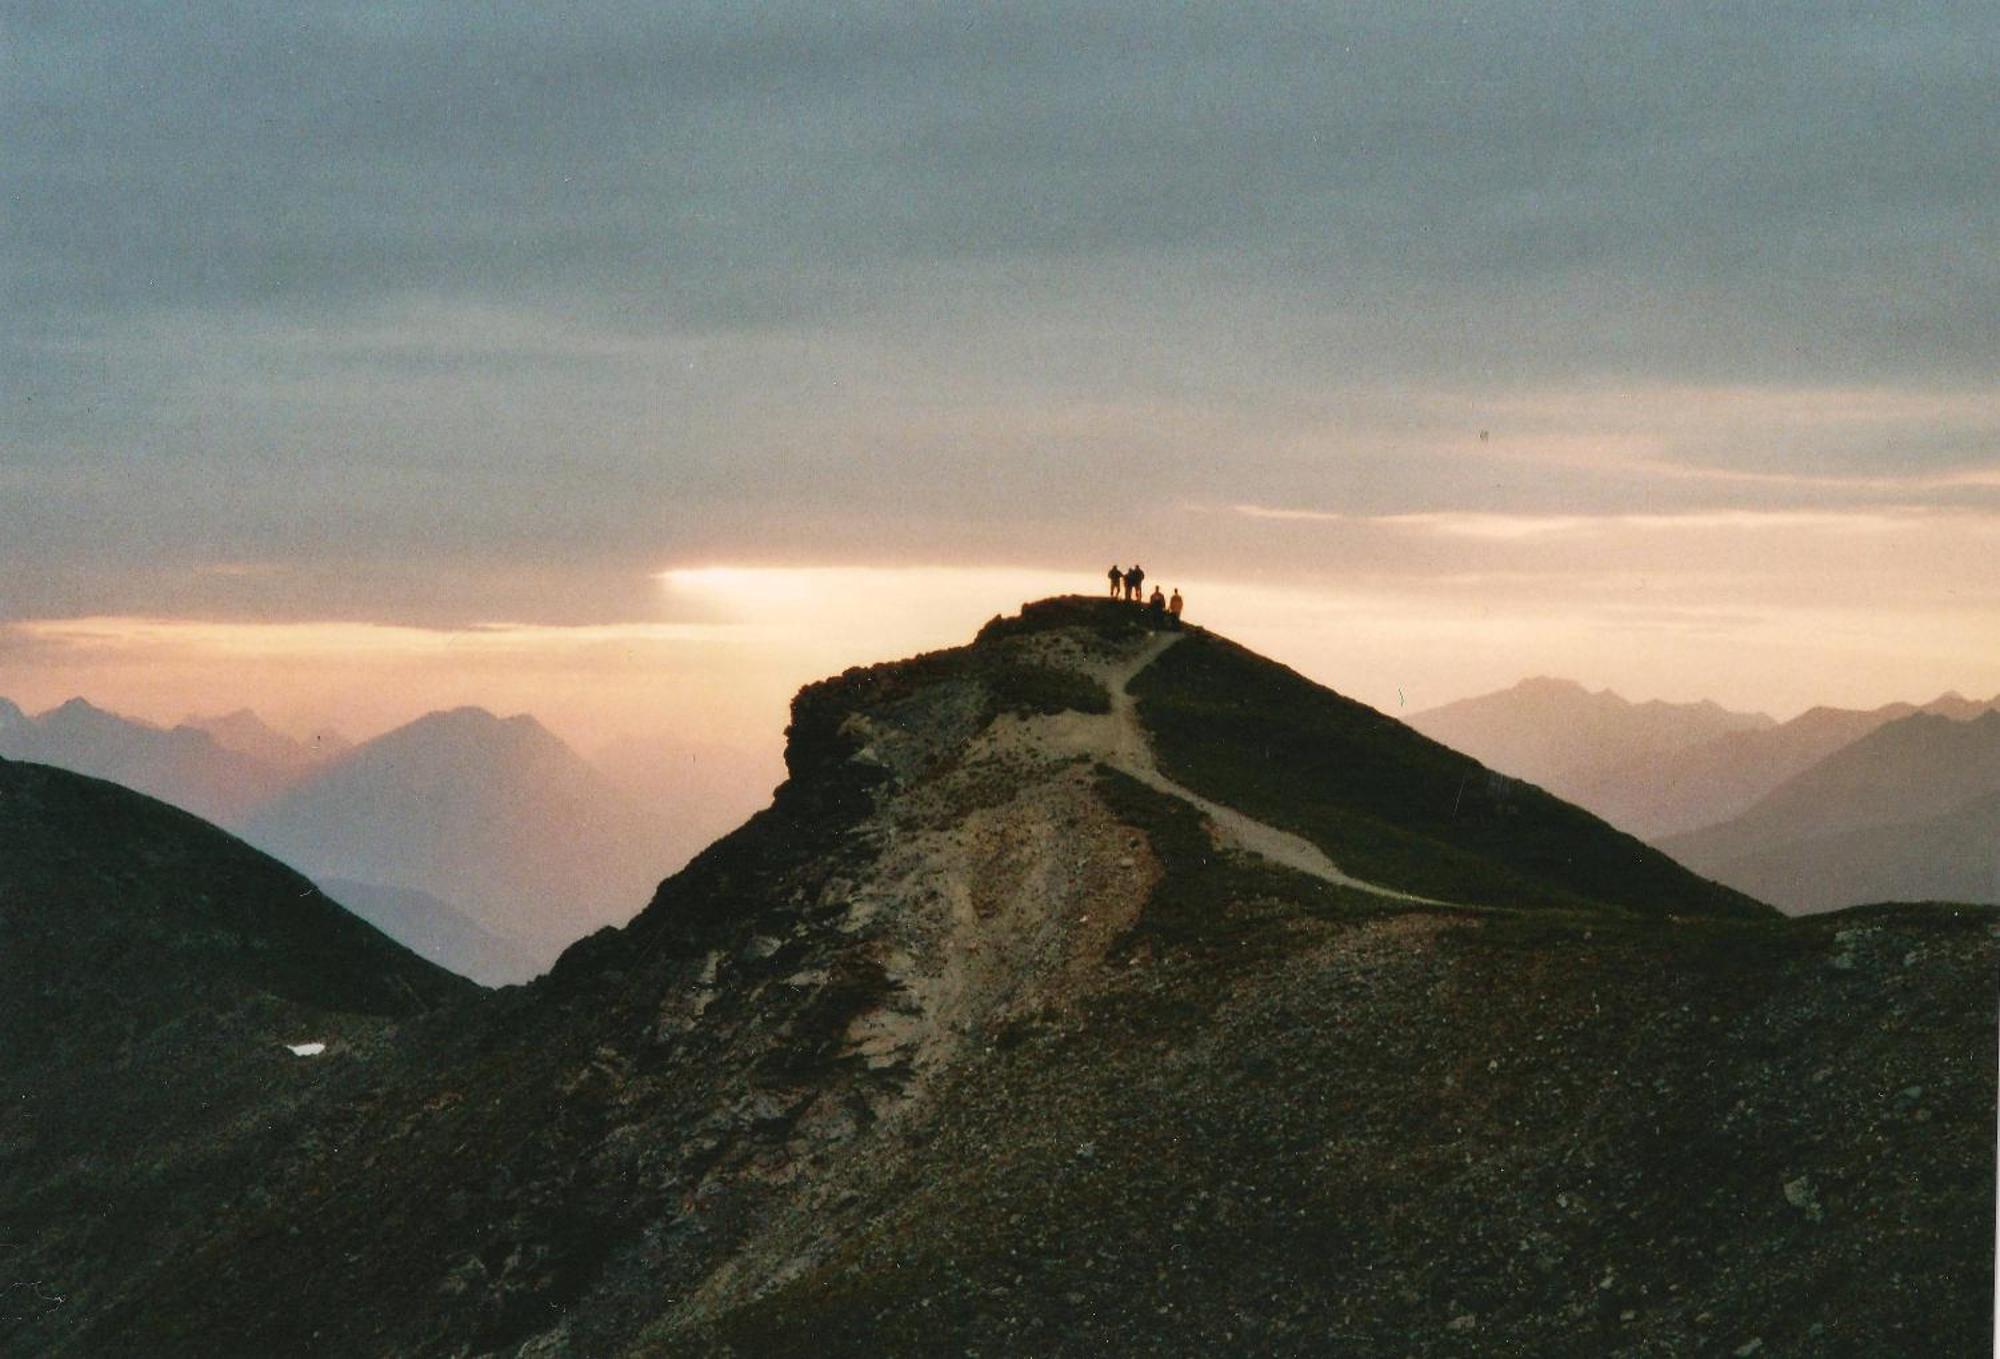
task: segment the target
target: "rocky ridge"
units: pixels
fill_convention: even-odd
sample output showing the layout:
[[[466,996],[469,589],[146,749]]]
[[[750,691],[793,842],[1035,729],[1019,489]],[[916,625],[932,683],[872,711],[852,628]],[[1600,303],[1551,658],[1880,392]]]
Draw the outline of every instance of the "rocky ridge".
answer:
[[[1164,643],[1117,604],[1054,600],[989,626],[972,646],[848,673],[799,694],[775,804],[675,875],[631,926],[584,939],[536,984],[404,1025],[396,1047],[335,1062],[287,1156],[218,1170],[212,1210],[108,1292],[0,1332],[9,1353],[93,1354],[140,1336],[153,1354],[1525,1353],[1722,1352],[1752,1342],[1793,1352],[1950,1351],[1986,1323],[1990,1159],[1994,1086],[1991,914],[1941,906],[1783,922],[1544,796],[1474,779],[1479,767],[1201,633]],[[1247,761],[1206,760],[1175,733],[1192,712],[1199,729],[1258,746]],[[1297,751],[1265,746],[1249,722],[1292,722]],[[1374,804],[1356,804],[1379,768],[1402,770]],[[1266,690],[1280,699],[1235,713],[1226,698]]]

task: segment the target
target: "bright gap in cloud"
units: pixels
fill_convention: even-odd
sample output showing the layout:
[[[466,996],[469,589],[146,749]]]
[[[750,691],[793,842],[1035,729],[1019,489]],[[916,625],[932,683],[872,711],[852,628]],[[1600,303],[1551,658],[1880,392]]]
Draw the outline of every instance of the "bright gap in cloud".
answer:
[[[1190,617],[1384,711],[1414,710],[1542,674],[1562,674],[1637,699],[1714,700],[1782,715],[1822,702],[1857,706],[2000,686],[1991,637],[2000,625],[2000,594],[1964,567],[1991,546],[1994,519],[1899,514],[1758,516],[1733,513],[1685,516],[1493,516],[1384,524],[1362,516],[1326,526],[1350,554],[1310,574],[1268,579],[1178,571],[1172,555],[1145,558],[1150,579],[1186,595]],[[587,755],[639,741],[701,746],[706,764],[751,758],[761,790],[774,783],[791,698],[800,686],[844,670],[967,642],[985,621],[1038,597],[1104,593],[1102,565],[1067,571],[1015,567],[781,566],[706,562],[656,572],[661,619],[576,627],[498,624],[449,629],[349,623],[227,623],[146,617],[39,620],[0,627],[0,692],[33,711],[79,693],[108,707],[170,723],[191,712],[246,705],[294,731],[330,724],[360,740],[431,710],[475,703],[499,713],[532,712]],[[1786,523],[1797,530],[1775,549],[1768,543]],[[1569,526],[1606,523],[1602,535]]]

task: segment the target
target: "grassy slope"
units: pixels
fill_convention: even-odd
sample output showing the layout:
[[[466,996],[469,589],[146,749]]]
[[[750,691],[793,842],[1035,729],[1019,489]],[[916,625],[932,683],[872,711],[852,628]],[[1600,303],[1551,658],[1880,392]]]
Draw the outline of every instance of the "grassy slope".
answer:
[[[1161,656],[1132,686],[1163,768],[1194,790],[1312,839],[1343,867],[1361,877],[1452,900],[1522,906],[1613,905],[1651,913],[1757,916],[1769,908],[1688,872],[1664,855],[1532,785],[1498,775],[1381,714],[1210,634],[1196,633]]]

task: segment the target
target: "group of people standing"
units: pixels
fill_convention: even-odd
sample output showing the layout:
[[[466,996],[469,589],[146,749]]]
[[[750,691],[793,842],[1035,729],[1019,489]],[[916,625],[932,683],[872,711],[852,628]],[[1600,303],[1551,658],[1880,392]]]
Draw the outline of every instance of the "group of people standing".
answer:
[[[1149,613],[1172,628],[1179,628],[1183,607],[1183,599],[1177,587],[1168,597],[1155,585],[1150,596],[1144,596],[1145,570],[1135,563],[1130,569],[1122,569],[1114,563],[1107,572],[1110,598],[1145,603]]]

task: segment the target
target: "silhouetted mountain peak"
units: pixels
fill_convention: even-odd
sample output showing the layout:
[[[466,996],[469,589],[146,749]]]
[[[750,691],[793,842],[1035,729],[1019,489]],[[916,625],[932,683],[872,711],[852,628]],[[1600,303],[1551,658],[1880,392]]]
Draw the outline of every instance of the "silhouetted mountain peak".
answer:
[[[453,739],[509,743],[550,741],[560,743],[533,715],[522,713],[502,717],[482,706],[462,705],[457,707],[427,713],[375,740],[393,736],[411,739],[446,737]]]
[[[1614,901],[1643,909],[1753,911],[1754,904],[1686,875],[1662,856],[1536,788],[1503,778],[1380,713],[1203,630],[1151,632],[1142,612],[1112,601],[1065,598],[1027,604],[1018,618],[994,620],[966,647],[853,671],[803,690],[795,702],[787,759],[795,780],[779,794],[836,807],[875,770],[901,791],[977,759],[1008,723],[1074,713],[1065,732],[1042,744],[1009,735],[1011,755],[1035,753],[1059,770],[1078,757],[1137,778],[1156,793],[1170,784],[1250,845],[1263,844],[1291,867],[1308,864],[1398,893],[1466,900]]]
[[[1601,696],[1611,692],[1607,689],[1592,691],[1579,681],[1563,677],[1549,676],[1530,676],[1518,681],[1512,688],[1514,692]]]
[[[426,723],[475,725],[488,726],[501,724],[504,720],[488,709],[479,705],[459,705],[452,708],[436,710],[414,720],[411,725]]]
[[[413,731],[446,730],[466,732],[480,732],[494,730],[505,726],[504,721],[489,709],[476,705],[460,705],[452,708],[435,710],[419,716],[395,730],[407,732]]]
[[[483,707],[468,705],[427,713],[345,752],[328,767],[331,771],[394,762],[426,762],[439,768],[508,767],[525,773],[524,759],[535,764],[585,768],[585,761],[530,714],[518,714],[503,718]]]
[[[1964,720],[1975,718],[1984,713],[2000,709],[2000,695],[1987,699],[1968,698],[1954,690],[1942,694],[1922,706],[1923,711],[1935,713]]]
[[[118,726],[159,730],[154,724],[121,715],[96,705],[81,696],[75,696],[39,715],[36,721],[52,728],[103,730]]]
[[[530,714],[500,717],[481,706],[468,705],[426,713],[313,769],[298,784],[258,812],[244,830],[250,841],[320,877],[420,890],[449,901],[489,929],[535,942],[544,963],[585,929],[631,916],[665,869],[657,831],[620,790]]]
[[[240,708],[230,712],[215,716],[190,715],[183,720],[183,727],[204,732],[224,748],[278,766],[296,769],[328,757],[338,751],[312,743],[299,741],[273,728],[250,708]]]

